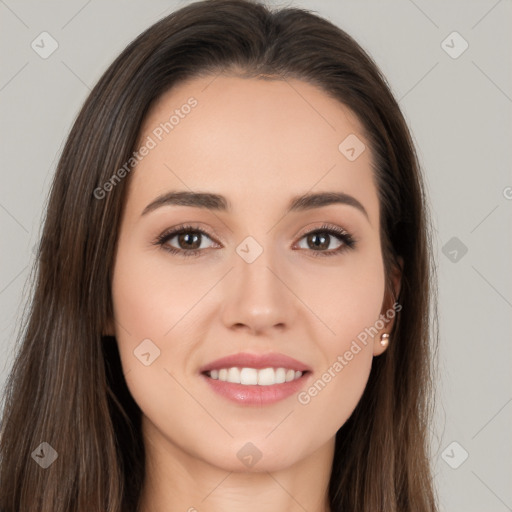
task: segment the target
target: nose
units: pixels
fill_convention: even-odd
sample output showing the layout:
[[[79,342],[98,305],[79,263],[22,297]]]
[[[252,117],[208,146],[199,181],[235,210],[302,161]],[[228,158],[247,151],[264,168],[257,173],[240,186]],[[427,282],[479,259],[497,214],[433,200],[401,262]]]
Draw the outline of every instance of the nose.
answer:
[[[230,329],[245,330],[254,334],[262,334],[275,329],[284,330],[295,324],[297,318],[299,302],[293,293],[293,283],[289,283],[290,274],[276,267],[275,259],[271,257],[271,252],[265,250],[253,263],[248,263],[237,256],[235,260],[235,267],[231,272],[225,284],[225,297],[222,315],[224,325]]]

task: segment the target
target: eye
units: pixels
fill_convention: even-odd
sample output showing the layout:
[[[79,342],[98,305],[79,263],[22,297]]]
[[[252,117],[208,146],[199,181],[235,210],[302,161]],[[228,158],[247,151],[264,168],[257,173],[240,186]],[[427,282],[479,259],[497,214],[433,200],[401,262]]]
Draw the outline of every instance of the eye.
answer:
[[[202,252],[205,248],[202,242],[204,237],[211,239],[211,238],[206,232],[199,228],[189,225],[183,225],[161,234],[154,243],[161,246],[165,250],[173,254],[177,254],[184,257],[195,256]],[[176,237],[177,248],[168,243]]]
[[[319,256],[333,256],[355,247],[356,241],[353,236],[343,229],[337,226],[324,225],[319,228],[309,232],[302,236],[301,239],[306,239],[306,244],[310,246],[304,248],[308,249],[310,247],[315,247],[312,250],[312,255],[316,257]],[[321,249],[328,249],[334,236],[338,240],[338,245],[330,251]]]

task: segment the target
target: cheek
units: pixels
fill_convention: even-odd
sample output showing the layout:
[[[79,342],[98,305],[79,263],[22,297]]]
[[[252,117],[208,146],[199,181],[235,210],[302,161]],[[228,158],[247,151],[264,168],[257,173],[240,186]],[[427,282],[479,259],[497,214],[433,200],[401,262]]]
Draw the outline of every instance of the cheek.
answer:
[[[326,423],[322,428],[328,431],[335,431],[342,426],[354,410],[362,395],[367,383],[373,359],[373,344],[378,341],[379,331],[382,327],[380,317],[385,285],[383,264],[377,251],[377,256],[370,257],[351,260],[350,264],[342,265],[327,278],[317,274],[317,279],[309,281],[308,303],[325,324],[315,328],[318,347],[322,354],[322,365],[311,384],[298,398],[298,402],[307,408],[314,416],[318,415],[326,418]]]
[[[120,243],[112,283],[112,294],[116,336],[121,361],[129,389],[141,408],[151,407],[155,400],[170,400],[169,389],[173,390],[172,398],[175,402],[180,394],[180,386],[170,377],[170,373],[181,379],[189,357],[198,342],[193,327],[203,312],[198,302],[212,286],[212,277],[203,272],[185,271],[183,266],[171,266],[167,255],[144,252],[127,243]],[[155,397],[155,390],[160,392]]]
[[[154,391],[162,386],[161,379],[168,375],[162,369],[166,367],[165,360],[168,356],[164,341],[167,333],[176,321],[173,317],[175,310],[174,305],[169,303],[169,286],[164,277],[158,280],[158,272],[147,263],[148,257],[129,249],[129,244],[121,245],[117,256],[112,285],[112,294],[116,336],[121,361],[129,389],[142,409],[147,402],[151,403]],[[167,297],[162,296],[167,288]]]
[[[305,440],[311,439],[328,440],[346,423],[354,411],[362,396],[368,381],[373,357],[371,347],[362,345],[358,347],[350,345],[350,343],[336,353],[332,354],[328,364],[316,374],[307,387],[297,395],[298,411],[296,418],[301,418],[300,425],[301,433]]]
[[[323,328],[324,335],[317,336],[318,347],[322,354],[322,363],[318,368],[316,374],[307,387],[297,396],[297,402],[308,411],[306,417],[323,417],[321,428],[316,431],[316,435],[327,437],[337,431],[349,418],[360,400],[368,381],[373,359],[373,347],[378,335],[376,324],[379,319],[383,287],[378,280],[366,285],[350,286],[329,295],[333,302],[326,303],[326,308],[329,312],[330,326],[334,334]],[[314,435],[314,429],[308,433]],[[313,427],[308,424],[306,428]]]
[[[318,340],[325,340],[324,350],[332,355],[333,351],[343,350],[345,346],[362,331],[373,326],[380,316],[384,294],[385,284],[383,263],[379,251],[375,250],[361,252],[341,261],[339,265],[326,268],[313,269],[305,276],[296,282],[302,286],[296,288],[301,297],[305,297],[308,306],[311,310],[323,323],[323,335]]]
[[[188,288],[187,294],[181,293],[185,279],[182,272],[177,271],[165,273],[159,262],[140,251],[130,250],[129,245],[120,246],[121,248],[117,256],[112,285],[112,294],[116,324],[116,337],[122,366],[128,388],[133,398],[145,416],[150,418],[165,431],[172,424],[176,435],[186,435],[185,426],[178,422],[171,411],[186,410],[188,419],[199,424],[204,420],[199,409],[194,407],[190,396],[179,383],[184,381],[181,373],[189,349],[186,338],[179,335],[182,325],[180,321],[191,307],[192,299],[198,300],[197,290]]]
[[[118,256],[114,273],[112,292],[115,318],[118,323],[117,331],[120,336],[129,332],[133,343],[146,338],[165,340],[172,336],[174,327],[187,315],[201,296],[207,291],[207,287],[212,285],[193,272],[185,271],[177,265],[173,268],[163,254],[157,258],[152,254],[124,249]]]

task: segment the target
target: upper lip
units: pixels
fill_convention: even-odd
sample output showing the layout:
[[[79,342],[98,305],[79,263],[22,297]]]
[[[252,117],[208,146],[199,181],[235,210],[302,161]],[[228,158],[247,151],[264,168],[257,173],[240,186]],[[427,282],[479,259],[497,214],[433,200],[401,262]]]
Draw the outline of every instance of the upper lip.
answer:
[[[213,370],[219,370],[224,368],[241,367],[245,367],[258,369],[269,368],[269,367],[278,368],[292,369],[296,371],[311,371],[310,367],[302,362],[283,354],[277,353],[251,354],[253,353],[237,353],[216,360],[205,365],[200,368],[200,373],[204,373]]]

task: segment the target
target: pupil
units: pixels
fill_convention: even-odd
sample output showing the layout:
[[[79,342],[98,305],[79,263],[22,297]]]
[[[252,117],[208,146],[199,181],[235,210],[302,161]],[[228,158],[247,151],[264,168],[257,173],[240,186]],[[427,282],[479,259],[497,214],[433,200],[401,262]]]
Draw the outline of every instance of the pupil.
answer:
[[[190,244],[195,242],[195,246],[191,248],[196,248],[197,242],[199,240],[199,236],[197,234],[191,235],[187,234],[184,234],[180,235],[180,242],[184,242],[186,246],[188,244],[191,249]],[[191,239],[195,239],[196,240],[191,240]]]
[[[328,247],[327,236],[323,235],[314,234],[310,236],[315,239],[320,239],[323,241],[319,243],[313,242],[313,245],[318,248],[319,247],[326,248]]]

